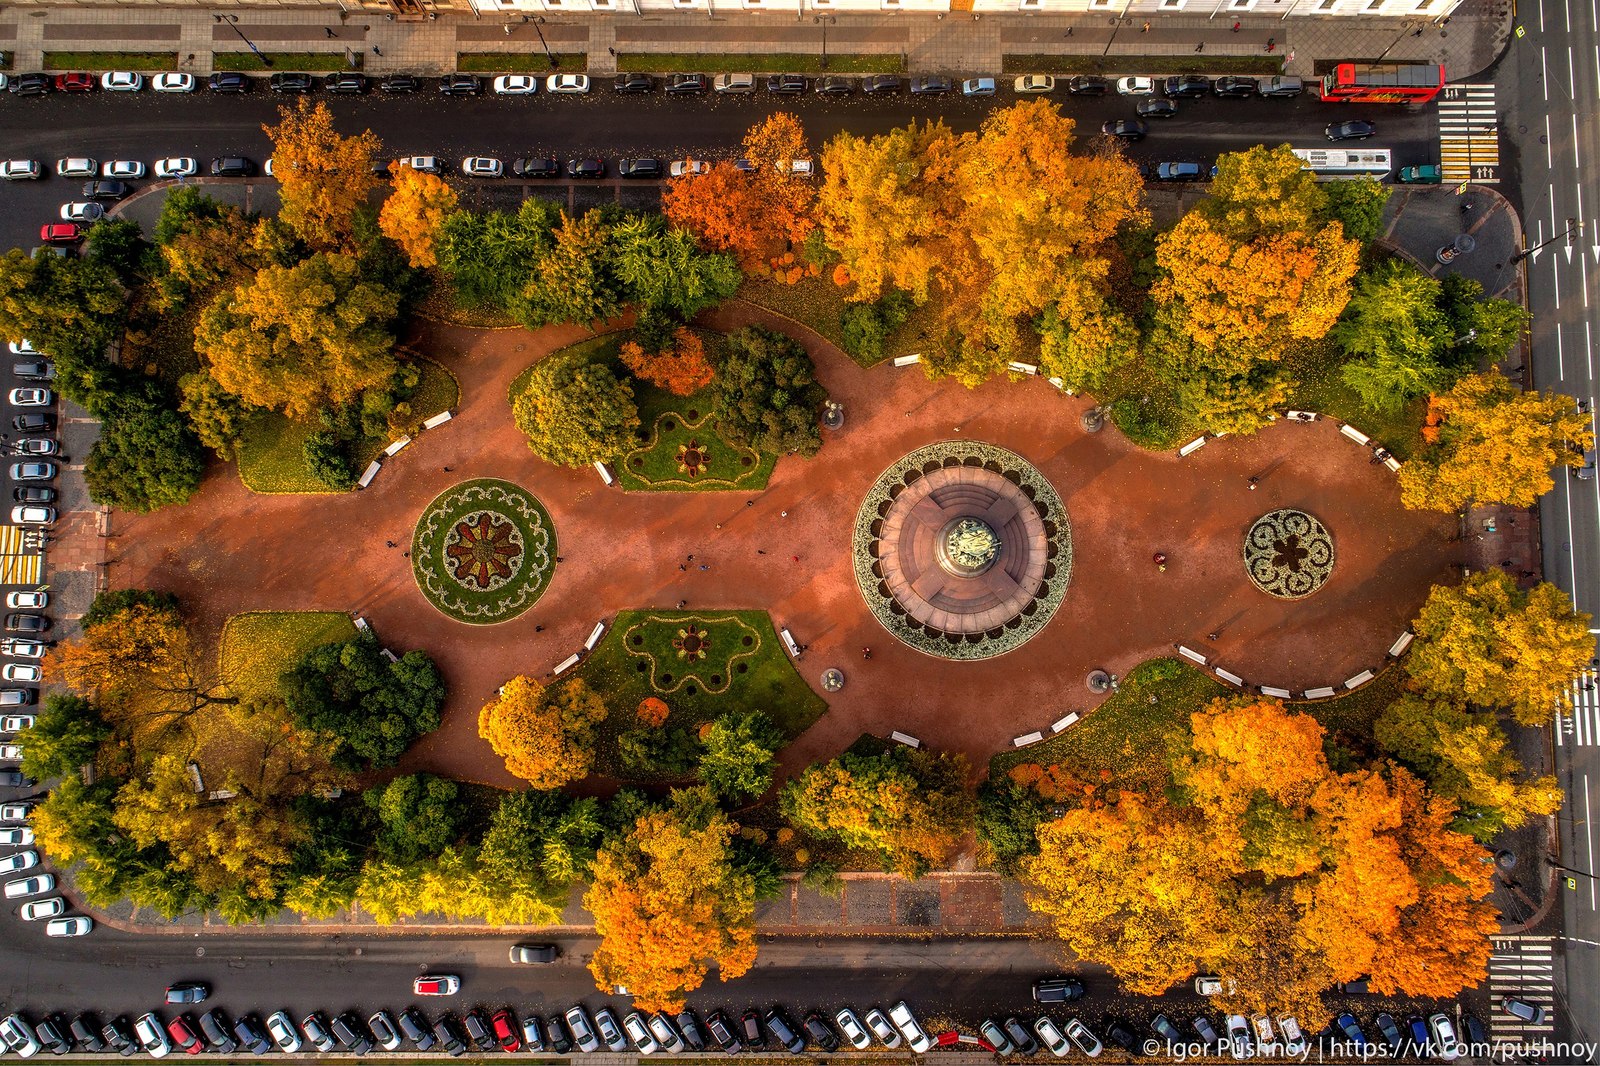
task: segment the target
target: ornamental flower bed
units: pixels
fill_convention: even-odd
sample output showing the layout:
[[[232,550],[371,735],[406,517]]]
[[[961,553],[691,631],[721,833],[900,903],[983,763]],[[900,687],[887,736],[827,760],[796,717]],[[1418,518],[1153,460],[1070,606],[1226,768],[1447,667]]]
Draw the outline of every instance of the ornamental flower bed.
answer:
[[[471,624],[491,624],[515,618],[534,604],[548,585],[556,560],[556,536],[548,513],[535,497],[516,485],[495,479],[477,479],[449,488],[429,504],[418,523],[412,545],[413,572],[420,590],[432,605],[451,618]]]

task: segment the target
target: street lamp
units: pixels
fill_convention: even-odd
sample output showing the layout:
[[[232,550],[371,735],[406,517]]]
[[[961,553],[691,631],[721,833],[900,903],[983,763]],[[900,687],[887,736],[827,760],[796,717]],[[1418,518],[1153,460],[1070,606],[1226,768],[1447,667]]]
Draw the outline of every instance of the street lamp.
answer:
[[[546,53],[551,69],[559,69],[559,60],[553,55],[547,42],[542,33],[541,25],[547,21],[543,15],[533,16],[523,15],[521,19],[523,23],[532,22],[542,46]]]
[[[213,15],[214,22],[228,24],[255,56],[262,62],[264,66],[269,68],[274,65],[273,60],[264,54],[238,27],[238,16],[229,14]]]
[[[1533,247],[1515,254],[1509,259],[1512,264],[1521,262],[1543,248],[1559,239],[1566,238],[1570,244],[1574,238],[1582,235],[1584,227],[1583,220],[1568,217],[1565,229]]]
[[[835,23],[838,18],[834,15],[819,15],[814,17],[813,22],[821,25],[822,29],[820,68],[824,70],[828,69],[827,40],[827,29],[829,25]]]

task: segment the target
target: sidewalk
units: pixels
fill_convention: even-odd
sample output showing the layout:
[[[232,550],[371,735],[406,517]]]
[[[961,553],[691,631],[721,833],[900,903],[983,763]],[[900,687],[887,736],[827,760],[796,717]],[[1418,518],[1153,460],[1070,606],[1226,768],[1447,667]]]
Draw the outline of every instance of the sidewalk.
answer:
[[[1174,15],[1145,20],[1095,15],[841,14],[827,28],[777,12],[741,12],[712,20],[700,14],[550,16],[539,28],[553,53],[587,52],[589,73],[607,76],[615,71],[615,53],[819,53],[824,28],[830,53],[903,56],[908,72],[1001,73],[1008,55],[1151,56],[1150,73],[1157,72],[1159,57],[1268,55],[1282,56],[1287,72],[1308,78],[1337,61],[1441,62],[1449,80],[1462,81],[1489,66],[1511,32],[1511,6],[1498,0],[1467,0],[1445,27],[1420,20],[1243,16],[1235,33],[1232,16]],[[373,75],[401,71],[434,75],[454,71],[459,53],[536,54],[543,50],[534,27],[515,16],[496,18],[443,13],[436,21],[400,22],[369,13],[290,9],[235,9],[239,22],[217,23],[211,11],[159,7],[57,8],[0,9],[0,50],[13,53],[12,71],[40,70],[47,51],[130,51],[175,53],[178,69],[202,75],[211,73],[214,53],[246,53],[245,36],[264,52],[342,54]]]

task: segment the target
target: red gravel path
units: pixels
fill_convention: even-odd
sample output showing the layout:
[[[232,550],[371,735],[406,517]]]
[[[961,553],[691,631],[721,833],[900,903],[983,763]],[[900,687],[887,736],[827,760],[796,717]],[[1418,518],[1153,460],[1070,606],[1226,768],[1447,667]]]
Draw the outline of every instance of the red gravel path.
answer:
[[[605,488],[592,470],[560,470],[535,459],[511,421],[506,386],[531,360],[588,334],[568,326],[530,333],[424,326],[414,343],[458,373],[464,394],[455,419],[397,455],[367,491],[325,497],[259,496],[244,490],[231,469],[215,469],[191,505],[146,516],[117,514],[110,549],[112,585],[171,589],[213,634],[232,613],[256,609],[336,609],[365,614],[389,647],[427,649],[447,676],[452,692],[443,727],[408,754],[406,766],[489,783],[515,784],[476,733],[476,710],[501,682],[518,673],[543,674],[580,645],[597,619],[635,607],[764,608],[808,646],[802,673],[815,688],[823,668],[839,665],[849,679],[823,718],[783,754],[788,770],[836,753],[863,731],[904,730],[939,748],[965,751],[978,767],[1017,736],[1095,703],[1083,680],[1095,666],[1119,673],[1182,642],[1207,652],[1247,681],[1299,690],[1342,680],[1380,662],[1434,583],[1447,579],[1454,556],[1451,518],[1403,510],[1394,478],[1328,423],[1281,425],[1247,439],[1217,439],[1187,459],[1141,452],[1111,428],[1089,437],[1078,426],[1085,401],[1061,396],[1044,381],[992,382],[973,391],[885,365],[866,372],[814,336],[807,339],[825,387],[847,410],[847,426],[810,462],[787,457],[750,508],[745,494],[628,494]],[[1072,582],[1058,615],[1039,636],[1015,653],[977,663],[937,661],[900,645],[873,620],[856,589],[849,560],[850,531],[862,493],[891,461],[920,445],[957,436],[988,441],[1018,451],[1052,480],[1067,506],[1075,549]],[[504,477],[535,492],[553,515],[564,560],[535,608],[503,625],[475,628],[446,619],[422,599],[403,554],[421,508],[448,485],[477,476]],[[1286,505],[1316,514],[1335,535],[1337,570],[1321,592],[1298,604],[1273,601],[1249,584],[1240,557],[1242,534],[1259,514]],[[710,319],[725,328],[767,316],[735,304]],[[713,569],[676,569],[690,551]],[[1165,574],[1150,563],[1156,550],[1169,557]]]

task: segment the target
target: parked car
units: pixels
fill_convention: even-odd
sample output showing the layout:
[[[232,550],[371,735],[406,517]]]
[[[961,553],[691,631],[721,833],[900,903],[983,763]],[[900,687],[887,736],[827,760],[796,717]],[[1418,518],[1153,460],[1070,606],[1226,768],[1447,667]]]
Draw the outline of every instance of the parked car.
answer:
[[[98,1017],[91,1013],[83,1012],[72,1019],[67,1028],[69,1038],[85,1052],[93,1054],[103,1053],[109,1048],[102,1034],[103,1027]]]
[[[471,1008],[461,1017],[462,1024],[472,1043],[481,1052],[493,1052],[499,1049],[492,1032],[490,1020],[479,1008]]]
[[[321,1053],[326,1054],[336,1049],[338,1045],[332,1033],[326,1016],[320,1011],[312,1011],[301,1020],[300,1027],[308,1043]]]
[[[594,1023],[600,1037],[610,1051],[620,1053],[627,1049],[627,1041],[617,1017],[610,1007],[600,1007],[594,1014]]]
[[[433,1032],[436,1047],[453,1057],[459,1057],[465,1054],[468,1049],[467,1038],[458,1021],[450,1013],[445,1013],[434,1023]]]
[[[314,78],[309,74],[302,72],[282,72],[273,74],[269,77],[269,87],[272,92],[283,94],[303,94],[311,92],[315,86]]]
[[[852,78],[834,75],[820,77],[816,79],[814,87],[817,94],[821,95],[844,96],[854,93],[855,85]]]
[[[681,1035],[671,1020],[664,1013],[658,1012],[645,1019],[646,1027],[661,1049],[669,1053],[678,1054],[683,1052],[686,1046]]]
[[[37,694],[34,689],[8,689],[0,689],[0,706],[8,707],[31,706],[36,702]],[[11,770],[0,770],[0,787],[31,787],[32,781],[19,771]]]
[[[1177,1026],[1170,1021],[1164,1013],[1159,1013],[1151,1020],[1151,1028],[1161,1042],[1167,1044],[1169,1049],[1168,1053],[1172,1055],[1172,1049],[1186,1042]]]
[[[517,158],[512,165],[512,172],[519,177],[541,179],[559,178],[562,174],[562,166],[559,160],[552,157],[542,158]]]
[[[492,83],[493,93],[500,95],[531,95],[537,93],[538,79],[532,75],[512,75],[501,75],[494,78]]]
[[[864,77],[861,82],[862,93],[869,95],[890,95],[899,93],[905,85],[901,76],[890,74],[880,74]]]
[[[65,1034],[71,1032],[65,1018],[61,1014],[44,1018],[35,1027],[35,1034],[43,1050],[58,1056],[68,1054],[72,1049],[71,1039]]]
[[[34,805],[30,802],[0,803],[0,822],[18,822],[27,820]],[[4,654],[13,654],[8,649]]]
[[[39,874],[30,877],[6,882],[3,889],[4,899],[17,899],[40,895],[54,890],[57,885],[53,874]]]
[[[418,155],[400,158],[397,162],[419,172],[432,174],[437,176],[443,174],[445,170],[445,164],[438,157]]]
[[[817,1011],[812,1011],[804,1016],[802,1024],[806,1037],[813,1046],[819,1048],[826,1053],[836,1052],[840,1046],[839,1038],[824,1015]]]
[[[159,179],[174,179],[195,176],[199,170],[197,160],[191,157],[169,157],[157,161],[154,166],[155,176]]]
[[[30,845],[34,843],[34,834],[32,828],[22,827],[0,829],[0,845],[11,847]]]
[[[13,1013],[0,1020],[0,1035],[8,1049],[24,1058],[32,1057],[40,1051],[41,1047],[36,1038],[33,1028],[21,1014]]]
[[[1360,120],[1351,120],[1343,122],[1330,124],[1325,127],[1325,135],[1328,140],[1337,142],[1341,141],[1365,139],[1375,136],[1377,129],[1376,125],[1370,121]]]
[[[1156,180],[1170,182],[1194,182],[1203,180],[1206,176],[1205,171],[1200,164],[1189,162],[1165,162],[1158,164],[1155,173]]]
[[[547,1041],[552,1052],[559,1055],[567,1055],[572,1053],[574,1047],[570,1032],[560,1015],[551,1015],[546,1020],[545,1028]]]
[[[391,94],[403,94],[419,92],[422,87],[422,80],[413,74],[397,73],[384,77],[379,83],[379,90],[384,93]]]
[[[91,223],[99,220],[103,217],[105,208],[100,203],[89,201],[75,201],[62,205],[58,215],[63,221],[79,223]]]
[[[255,1056],[265,1055],[271,1050],[272,1046],[258,1020],[250,1014],[244,1014],[233,1022],[232,1034],[239,1048]]]
[[[537,1014],[530,1014],[521,1020],[521,1029],[522,1041],[530,1053],[541,1053],[546,1051],[545,1027],[543,1022]]]
[[[781,1008],[776,1006],[767,1010],[764,1020],[768,1031],[779,1044],[792,1055],[801,1054],[805,1048],[805,1042],[800,1036],[794,1023]]]
[[[580,1006],[574,1006],[565,1012],[564,1019],[578,1050],[583,1053],[592,1053],[600,1050],[600,1044],[594,1027],[584,1008]]]
[[[69,72],[56,75],[55,87],[57,91],[68,92],[92,92],[96,86],[96,82],[92,74],[85,72]]]
[[[625,158],[618,161],[617,166],[618,177],[626,179],[639,179],[654,180],[662,178],[665,173],[665,168],[661,160],[653,158]]]
[[[640,1054],[651,1054],[660,1049],[657,1043],[650,1033],[644,1019],[638,1011],[628,1012],[623,1021],[623,1027],[629,1039]]]
[[[408,1007],[396,1016],[395,1023],[401,1035],[412,1043],[419,1052],[427,1052],[436,1045],[436,1040],[427,1019],[414,1007]]]
[[[1304,84],[1301,78],[1295,76],[1279,75],[1258,79],[1258,93],[1264,97],[1292,97],[1300,95],[1303,91]]]
[[[1365,1047],[1367,1043],[1365,1036],[1353,1014],[1345,1012],[1337,1016],[1335,1023],[1340,1031],[1352,1042],[1358,1047]]]
[[[59,916],[66,911],[66,903],[62,897],[57,896],[44,899],[30,901],[22,906],[19,910],[19,918],[24,921],[32,921],[45,920]]]
[[[40,226],[40,240],[45,244],[76,244],[81,240],[83,231],[79,225],[74,223],[51,223]]]
[[[615,77],[613,88],[615,92],[629,94],[639,94],[652,92],[655,86],[655,80],[653,76],[647,73],[636,73],[621,73]]]
[[[334,1035],[345,1048],[359,1057],[371,1052],[374,1046],[372,1035],[363,1021],[355,1011],[350,1010],[333,1017],[331,1027]]]
[[[1156,84],[1154,78],[1139,76],[1128,76],[1117,79],[1115,83],[1116,90],[1119,95],[1146,96],[1155,92]]]
[[[1210,95],[1211,91],[1210,79],[1201,75],[1181,75],[1167,77],[1163,84],[1163,94],[1170,98],[1196,98]]]
[[[1442,166],[1430,164],[1428,165],[1417,165],[1400,168],[1397,174],[1397,182],[1411,184],[1438,184],[1442,182]]]
[[[789,95],[805,92],[807,82],[805,76],[800,74],[776,74],[768,76],[766,80],[766,90],[770,93]]]
[[[710,173],[711,165],[708,161],[685,159],[683,160],[674,160],[669,166],[669,175],[673,178],[700,176]]]
[[[467,74],[449,74],[440,79],[440,93],[444,95],[478,95],[482,90],[482,80],[475,75]]]
[[[1217,97],[1236,98],[1256,97],[1259,93],[1259,84],[1255,78],[1241,75],[1228,75],[1216,79],[1212,85],[1212,91]]]
[[[1446,1061],[1454,1060],[1465,1051],[1461,1046],[1453,1024],[1449,1016],[1441,1011],[1429,1016],[1427,1020],[1434,1056]]]
[[[300,1035],[287,1012],[281,1010],[269,1016],[266,1022],[267,1031],[282,1053],[287,1054],[299,1053],[303,1045]]]
[[[21,462],[11,464],[9,471],[10,478],[14,481],[24,482],[53,480],[57,472],[56,464],[49,462]]]
[[[600,179],[606,177],[606,165],[604,160],[599,158],[569,159],[567,166],[568,177],[584,179]]]
[[[210,174],[214,177],[253,177],[257,172],[257,168],[254,162],[244,157],[219,157],[211,160],[210,165]]]
[[[755,1051],[764,1051],[766,1044],[766,1034],[761,1022],[761,1016],[759,1011],[753,1008],[745,1011],[741,1017],[744,1039],[751,1049]]]
[[[1019,1055],[1026,1056],[1033,1056],[1039,1049],[1038,1044],[1029,1030],[1016,1016],[1008,1016],[1004,1022],[1004,1030]]]
[[[1104,1048],[1101,1042],[1078,1018],[1070,1018],[1067,1023],[1065,1029],[1065,1034],[1072,1043],[1086,1056],[1091,1058],[1098,1057]]]
[[[0,874],[19,873],[37,866],[39,859],[36,850],[24,850],[0,857]]]
[[[503,174],[503,164],[500,159],[488,156],[468,156],[462,162],[461,168],[463,176],[477,178],[500,178]]]
[[[339,71],[327,75],[324,80],[324,89],[330,93],[345,95],[358,95],[365,94],[369,88],[369,80],[364,74],[354,71]]]
[[[144,162],[131,160],[113,160],[103,163],[101,173],[103,178],[131,180],[143,178],[147,172]]]
[[[510,962],[514,964],[547,964],[555,962],[560,954],[559,948],[552,944],[519,944],[511,946],[510,953]]]
[[[996,80],[991,77],[980,77],[963,80],[961,88],[963,95],[969,97],[982,97],[995,95],[996,89]]]
[[[703,74],[687,73],[669,74],[664,85],[666,93],[676,95],[705,93],[707,86],[707,80]]]
[[[29,159],[14,159],[0,162],[0,179],[9,180],[37,180],[43,177],[43,168],[38,161]]]
[[[119,1016],[106,1024],[100,1031],[102,1037],[109,1049],[114,1051],[123,1057],[129,1057],[137,1052],[139,1048],[135,1040],[131,1025],[126,1016]]]
[[[22,97],[46,95],[54,90],[54,80],[47,74],[41,73],[25,73],[13,77],[9,86],[9,92]]]
[[[889,1018],[904,1037],[913,1052],[920,1054],[926,1053],[932,1046],[932,1041],[912,1012],[906,1002],[902,1000],[890,1009]]]
[[[1056,1058],[1064,1058],[1069,1054],[1072,1046],[1069,1040],[1052,1019],[1047,1016],[1042,1016],[1034,1021],[1033,1028],[1039,1040]]]
[[[208,80],[208,89],[212,92],[232,94],[240,94],[249,92],[251,87],[251,79],[243,73],[231,71],[220,71],[212,74]]]
[[[715,76],[712,83],[713,91],[720,94],[744,94],[753,93],[756,89],[756,81],[753,73],[723,73]]]
[[[1382,1037],[1397,1054],[1401,1052],[1405,1044],[1405,1039],[1398,1025],[1392,1015],[1386,1012],[1375,1015],[1375,1025]]]
[[[1051,93],[1056,89],[1056,81],[1053,76],[1042,74],[1031,74],[1017,77],[1013,84],[1014,91],[1019,94],[1034,94]]]
[[[851,1008],[843,1007],[834,1012],[834,1020],[842,1034],[856,1050],[865,1050],[871,1045],[871,1038],[862,1023]]]
[[[56,161],[57,176],[74,178],[83,177],[95,177],[99,171],[99,164],[96,159],[89,157],[67,157]]]
[[[46,924],[45,935],[50,938],[83,936],[90,933],[94,927],[93,920],[86,916],[74,916],[51,920]]]
[[[1114,84],[1111,80],[1103,77],[1090,75],[1081,75],[1070,78],[1066,84],[1067,92],[1072,95],[1085,96],[1104,96],[1113,90]]]
[[[219,1008],[214,1008],[201,1015],[198,1020],[199,1029],[210,1049],[220,1054],[229,1055],[235,1052],[239,1045],[232,1032],[232,1026],[224,1011]]]
[[[491,1033],[500,1050],[510,1054],[520,1049],[522,1043],[519,1028],[516,1019],[508,1009],[502,1008],[491,1015],[490,1022]]]
[[[17,505],[12,508],[11,515],[12,525],[50,525],[55,522],[57,515],[55,508],[46,506],[28,505]]]
[[[443,974],[436,975],[426,975],[416,978],[413,983],[413,991],[416,996],[449,996],[457,994],[460,989],[460,979],[457,975]]]
[[[743,1045],[739,1038],[735,1025],[722,1010],[715,1010],[708,1015],[706,1021],[707,1029],[712,1038],[725,1054],[738,1054],[744,1050]]]
[[[1302,1057],[1308,1049],[1308,1042],[1303,1031],[1295,1017],[1291,1016],[1279,1016],[1278,1025],[1285,1051],[1290,1056],[1296,1058]]]
[[[1239,1060],[1251,1057],[1254,1053],[1252,1046],[1249,1023],[1242,1014],[1230,1014],[1224,1018],[1227,1043],[1234,1059]]]
[[[35,723],[35,715],[7,715],[0,718],[0,733],[15,733],[25,729],[32,728]],[[40,669],[36,665],[30,669]]]
[[[165,1028],[158,1017],[151,1011],[138,1017],[133,1025],[136,1039],[142,1049],[153,1058],[162,1058],[170,1054],[172,1047]]]
[[[151,87],[156,93],[193,93],[196,88],[196,79],[192,74],[168,72],[155,75],[152,80]]]
[[[943,95],[952,92],[955,86],[951,78],[940,75],[922,75],[911,79],[909,86],[910,93],[914,95]]]
[[[51,381],[56,377],[54,362],[46,360],[17,362],[13,364],[13,374],[24,380]]]
[[[698,1053],[706,1050],[707,1044],[702,1025],[693,1010],[687,1007],[678,1013],[675,1020],[676,1028],[688,1049]]]

